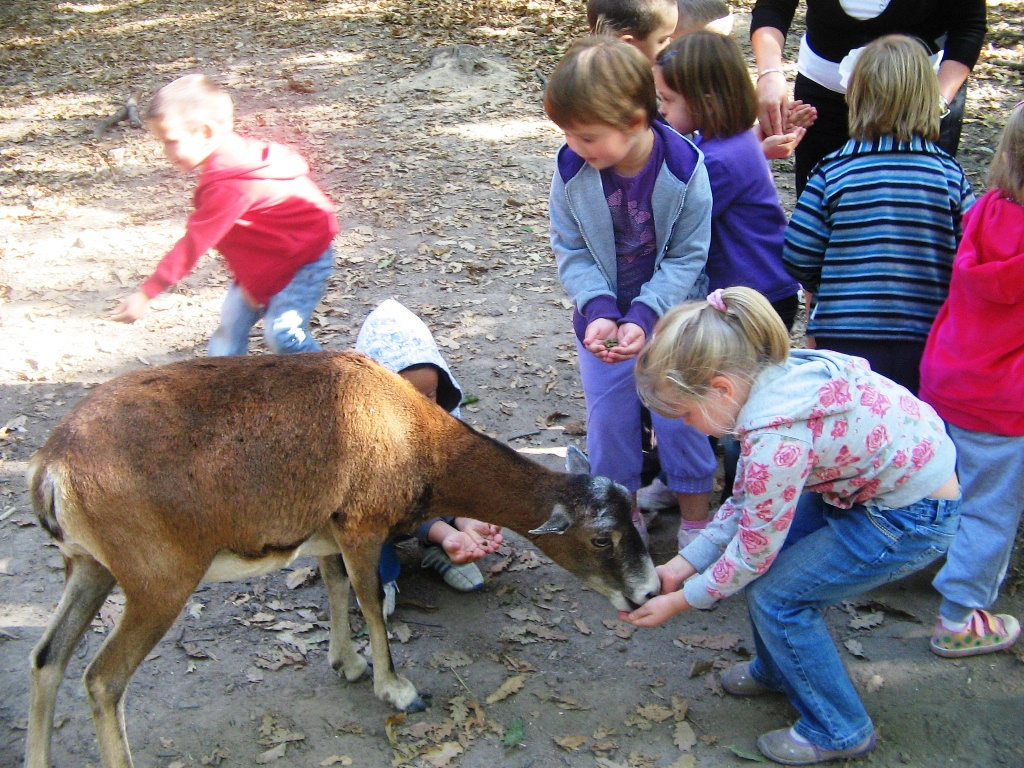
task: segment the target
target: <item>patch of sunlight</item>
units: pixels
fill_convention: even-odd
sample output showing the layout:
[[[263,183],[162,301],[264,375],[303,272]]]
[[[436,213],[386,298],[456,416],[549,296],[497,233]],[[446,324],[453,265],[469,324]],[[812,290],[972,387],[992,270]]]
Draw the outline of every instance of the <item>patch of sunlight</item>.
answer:
[[[39,605],[29,604],[0,603],[0,629],[12,630],[21,627],[45,627],[49,622],[50,616],[49,612]]]
[[[513,119],[495,120],[476,123],[461,123],[449,126],[438,126],[431,132],[436,135],[449,135],[475,141],[484,141],[494,144],[511,140],[543,137],[550,135],[557,135],[557,129],[546,120],[528,119]]]
[[[57,6],[57,10],[62,11],[67,11],[81,13],[100,13],[114,10],[114,7],[103,3],[80,4],[70,3],[63,3]]]
[[[321,67],[327,65],[333,65],[344,66],[366,61],[369,57],[366,52],[359,53],[344,51],[327,50],[310,54],[302,55],[287,59],[282,63],[312,67]]]

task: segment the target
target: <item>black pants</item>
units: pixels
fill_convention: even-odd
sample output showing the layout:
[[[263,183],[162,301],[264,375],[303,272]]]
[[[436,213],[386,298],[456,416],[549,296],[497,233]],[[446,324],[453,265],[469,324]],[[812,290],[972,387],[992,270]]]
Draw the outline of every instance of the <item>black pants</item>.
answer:
[[[916,341],[892,339],[856,339],[815,336],[816,347],[864,358],[869,362],[872,370],[903,386],[916,396],[919,385],[919,368],[925,345],[925,341]]]
[[[795,177],[797,196],[801,193],[814,166],[826,155],[842,147],[849,138],[848,119],[848,110],[844,95],[834,92],[803,76],[798,74],[794,86],[794,98],[815,106],[818,111],[817,121],[807,130],[806,135],[796,149],[795,166]],[[949,114],[941,121],[938,145],[954,158],[957,152],[961,134],[966,94],[966,82],[959,90],[950,106]]]

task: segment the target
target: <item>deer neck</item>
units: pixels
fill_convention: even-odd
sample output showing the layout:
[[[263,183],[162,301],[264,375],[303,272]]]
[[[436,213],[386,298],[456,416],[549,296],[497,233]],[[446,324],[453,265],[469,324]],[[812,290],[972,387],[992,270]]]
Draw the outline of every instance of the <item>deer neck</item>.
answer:
[[[460,441],[448,455],[447,469],[435,485],[433,496],[434,514],[472,517],[523,533],[537,527],[549,518],[557,497],[558,479],[562,476],[516,453],[512,448],[477,433],[467,432],[469,439]]]

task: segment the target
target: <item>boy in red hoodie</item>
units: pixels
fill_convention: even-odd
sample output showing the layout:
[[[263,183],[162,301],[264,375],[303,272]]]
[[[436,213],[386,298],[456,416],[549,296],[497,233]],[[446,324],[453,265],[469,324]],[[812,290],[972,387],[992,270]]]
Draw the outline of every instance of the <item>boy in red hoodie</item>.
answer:
[[[262,317],[266,344],[276,354],[319,350],[307,327],[311,314],[324,294],[333,263],[331,243],[339,228],[332,203],[309,177],[310,167],[300,155],[280,145],[241,137],[233,131],[233,106],[229,94],[201,74],[183,76],[157,91],[147,111],[148,128],[162,143],[168,160],[185,174],[197,169],[200,174],[185,234],[161,260],[152,276],[110,312],[113,320],[130,323],[140,318],[152,298],[187,275],[206,251],[215,246],[225,259],[233,277],[224,302],[220,323],[210,340],[207,351],[210,356],[246,354],[250,329]]]

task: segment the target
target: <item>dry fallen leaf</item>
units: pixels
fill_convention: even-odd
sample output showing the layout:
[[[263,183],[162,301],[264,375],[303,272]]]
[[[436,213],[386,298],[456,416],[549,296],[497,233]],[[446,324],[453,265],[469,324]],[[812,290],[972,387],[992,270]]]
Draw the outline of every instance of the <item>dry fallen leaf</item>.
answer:
[[[691,725],[685,721],[679,721],[675,727],[673,737],[673,743],[683,752],[689,752],[696,743],[697,739]]]
[[[844,640],[844,645],[851,654],[859,658],[867,658],[864,652],[862,644],[857,640],[853,639]]]
[[[289,589],[294,590],[302,586],[315,580],[317,572],[316,568],[311,566],[305,566],[294,569],[286,578],[285,581],[286,585]]]
[[[450,741],[446,741],[422,754],[422,758],[432,765],[436,768],[446,768],[454,758],[461,754],[465,750],[458,742]]]
[[[637,706],[636,710],[638,714],[647,719],[657,722],[662,722],[673,716],[673,710],[660,705],[654,704],[652,705],[645,705]]]
[[[586,737],[581,735],[568,735],[560,737],[554,737],[554,742],[567,751],[577,751],[586,741]]]
[[[326,758],[318,764],[321,766],[328,766],[337,765],[348,766],[353,765],[353,759],[347,756],[337,755],[333,755]]]
[[[485,704],[491,704],[505,699],[517,692],[525,685],[525,675],[518,675],[508,678],[491,694],[485,700]]]
[[[285,755],[287,748],[287,743],[281,743],[275,747],[264,752],[255,758],[255,762],[258,764],[266,764],[277,760]]]

